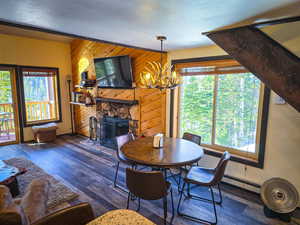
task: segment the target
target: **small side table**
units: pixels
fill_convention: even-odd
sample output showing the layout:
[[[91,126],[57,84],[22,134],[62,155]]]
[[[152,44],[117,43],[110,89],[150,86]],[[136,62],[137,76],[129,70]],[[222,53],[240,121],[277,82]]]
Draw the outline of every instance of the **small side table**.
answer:
[[[0,160],[0,185],[5,185],[9,188],[12,195],[14,197],[18,195],[19,195],[19,189],[18,185],[17,176],[25,173],[26,171],[27,170],[23,168],[19,168],[12,166],[11,166]]]
[[[138,213],[132,210],[122,209],[118,209],[120,210],[113,210],[108,212],[88,223],[87,225],[117,225],[115,224],[122,225],[155,225],[154,223],[149,220]]]

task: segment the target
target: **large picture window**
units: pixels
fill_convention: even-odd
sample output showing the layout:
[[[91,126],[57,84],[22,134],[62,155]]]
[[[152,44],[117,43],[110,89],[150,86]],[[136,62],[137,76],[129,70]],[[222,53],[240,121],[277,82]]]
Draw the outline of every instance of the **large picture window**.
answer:
[[[182,136],[184,132],[189,132],[202,136],[202,145],[208,149],[220,151],[229,151],[233,154],[256,160],[258,159],[260,146],[261,132],[262,111],[264,91],[264,87],[258,78],[236,62],[235,60],[218,60],[214,61],[198,62],[180,64],[176,65],[176,69],[183,77],[179,97],[179,115],[178,124],[179,136]]]
[[[22,95],[23,99],[23,117],[24,125],[27,126],[38,124],[46,123],[54,121],[60,121],[61,119],[59,94],[59,90],[58,69],[54,68],[45,68],[21,67],[20,71],[22,79],[21,80],[21,86],[23,91]]]

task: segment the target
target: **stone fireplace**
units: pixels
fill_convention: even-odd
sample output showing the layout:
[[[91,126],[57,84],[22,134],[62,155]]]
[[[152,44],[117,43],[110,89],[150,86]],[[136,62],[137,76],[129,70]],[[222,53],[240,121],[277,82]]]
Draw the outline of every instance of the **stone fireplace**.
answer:
[[[119,136],[131,132],[137,136],[138,122],[135,118],[135,113],[138,102],[136,101],[122,100],[112,99],[98,98],[96,100],[97,104],[96,111],[97,115],[96,116],[98,122],[97,125],[97,138],[100,142],[101,145],[105,146],[110,148],[117,149],[116,136]]]
[[[125,134],[129,133],[129,120],[127,119],[122,119],[117,117],[113,117],[105,116],[99,122],[100,138],[100,144],[107,147],[114,149],[117,149],[117,145],[115,137]]]

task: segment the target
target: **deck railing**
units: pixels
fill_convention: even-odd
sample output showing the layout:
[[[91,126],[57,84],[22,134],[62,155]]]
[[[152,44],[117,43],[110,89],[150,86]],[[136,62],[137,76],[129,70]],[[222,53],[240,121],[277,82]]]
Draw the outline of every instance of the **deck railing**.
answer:
[[[14,130],[13,110],[12,104],[13,103],[0,103],[0,127],[0,131],[5,132],[3,131],[9,130],[9,132],[13,132]],[[11,114],[1,115],[1,113],[6,112]],[[7,119],[5,123],[3,119]]]
[[[26,102],[26,112],[27,120],[28,122],[33,121],[42,120],[46,120],[53,119],[54,117],[54,112],[55,106],[53,102],[49,101],[34,101],[30,102]]]
[[[30,122],[30,121],[43,120],[53,119],[55,116],[55,106],[53,102],[49,101],[34,101],[30,102],[26,102],[26,113],[27,121]],[[12,103],[0,103],[0,119],[4,117],[9,120],[8,121],[8,127],[10,132],[14,131],[13,107]],[[7,129],[7,125],[2,125],[1,120],[0,121],[0,126],[5,126],[2,128]],[[5,115],[1,115],[2,112],[7,112],[11,114]]]

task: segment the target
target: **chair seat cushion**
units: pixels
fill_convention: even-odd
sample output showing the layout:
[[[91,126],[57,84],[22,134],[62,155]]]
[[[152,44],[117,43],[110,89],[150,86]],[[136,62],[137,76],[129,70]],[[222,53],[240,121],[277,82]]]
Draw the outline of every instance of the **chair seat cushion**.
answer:
[[[87,224],[88,225],[117,225],[115,224],[122,225],[155,225],[155,224],[135,211],[129,210],[121,209],[119,210],[113,210],[106,213],[92,221]]]
[[[186,178],[185,179],[186,182],[189,183],[197,184],[205,186],[210,186],[211,183],[215,175],[215,170],[213,169],[204,168],[196,166],[195,166],[191,168],[187,174]]]

